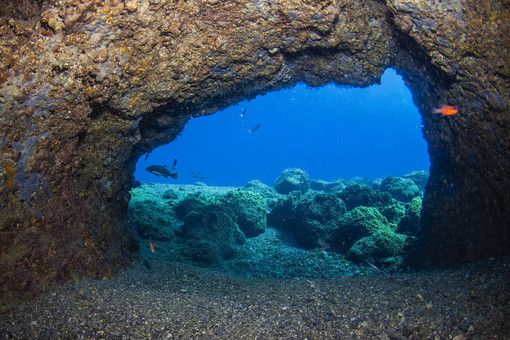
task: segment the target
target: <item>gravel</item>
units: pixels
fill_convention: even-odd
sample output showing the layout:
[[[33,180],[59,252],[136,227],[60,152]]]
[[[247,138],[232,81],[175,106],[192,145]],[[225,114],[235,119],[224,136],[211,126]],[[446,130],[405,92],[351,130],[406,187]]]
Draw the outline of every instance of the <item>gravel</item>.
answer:
[[[298,279],[242,276],[176,262],[162,261],[156,257],[137,262],[129,269],[122,272],[113,280],[88,280],[64,286],[43,295],[0,316],[0,339],[262,339],[326,339],[330,338],[353,339],[375,338],[380,339],[509,339],[510,325],[509,258],[491,259],[486,262],[439,269],[387,274],[381,273],[320,279]]]

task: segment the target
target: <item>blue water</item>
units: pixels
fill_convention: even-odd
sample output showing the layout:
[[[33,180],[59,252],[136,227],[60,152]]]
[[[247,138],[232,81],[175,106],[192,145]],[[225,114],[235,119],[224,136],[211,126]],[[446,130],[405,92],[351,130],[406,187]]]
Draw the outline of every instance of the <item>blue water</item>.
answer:
[[[328,180],[360,176],[372,179],[389,176],[400,176],[414,170],[428,170],[430,165],[426,145],[421,130],[421,118],[403,79],[389,68],[382,77],[382,84],[364,88],[340,87],[332,84],[315,89],[300,83],[294,87],[266,94],[249,101],[243,101],[215,114],[190,120],[178,138],[169,144],[155,149],[145,161],[142,155],[137,164],[135,178],[142,182],[152,182],[188,184],[200,181],[209,185],[240,186],[255,178],[271,186],[284,168],[302,168],[313,178]],[[171,166],[174,158],[178,159],[178,179],[158,177],[144,170],[147,166],[155,164]],[[259,130],[249,133],[257,124],[261,124]],[[192,171],[195,176],[208,177],[200,179],[191,175]]]

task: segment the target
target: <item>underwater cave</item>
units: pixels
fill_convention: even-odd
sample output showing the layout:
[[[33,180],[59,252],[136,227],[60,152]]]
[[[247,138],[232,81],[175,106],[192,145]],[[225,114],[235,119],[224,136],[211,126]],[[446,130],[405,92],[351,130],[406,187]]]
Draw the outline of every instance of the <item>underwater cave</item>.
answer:
[[[334,305],[349,308],[351,302],[336,294],[344,284],[363,297],[374,283],[388,297],[393,278],[401,287],[412,281],[408,303],[415,307],[410,325],[399,326],[397,318],[385,333],[388,337],[439,336],[443,331],[430,328],[435,321],[420,319],[420,315],[435,316],[430,307],[442,303],[440,297],[456,299],[452,306],[475,300],[468,292],[506,292],[505,256],[510,255],[510,127],[509,8],[507,1],[383,1],[375,0],[307,1],[200,0],[122,1],[63,0],[58,3],[42,0],[32,7],[27,1],[11,0],[0,5],[0,312],[10,311],[22,301],[35,298],[56,299],[47,306],[67,306],[62,301],[90,306],[88,284],[110,293],[113,276],[125,297],[143,304],[139,292],[144,283],[158,290],[154,274],[164,272],[160,266],[138,260],[141,254],[151,256],[148,242],[141,243],[128,225],[130,199],[134,199],[136,162],[159,146],[176,140],[190,118],[210,115],[260,95],[302,84],[316,88],[328,84],[363,88],[378,83],[386,70],[392,68],[401,75],[419,112],[430,161],[429,175],[424,194],[413,252],[407,255],[407,269],[468,263],[453,276],[462,293],[456,294],[447,283],[448,271],[436,278],[423,273],[430,295],[424,293],[410,276],[380,277],[376,283],[362,279],[320,283],[303,281],[295,283],[301,292],[313,290],[312,301],[296,297],[301,306],[323,302],[320,291],[327,286]],[[207,314],[213,326],[202,333],[220,337],[240,323],[224,326],[222,313],[214,316],[214,303],[222,305],[221,311],[237,311],[249,306],[248,315],[300,315],[282,290],[293,288],[289,281],[241,281],[186,267],[174,268],[160,284],[174,292],[224,295],[227,287],[252,287],[255,296],[268,305],[260,306],[246,294],[238,296],[242,304],[232,308],[211,299]],[[176,210],[186,227],[177,236],[193,236],[185,243],[189,250],[210,250],[191,255],[214,263],[218,257],[231,258],[233,249],[199,241],[201,231],[192,225],[216,224],[219,237],[242,244],[245,236],[260,233],[260,226],[252,226],[246,213],[244,227],[238,211],[236,223],[230,212],[240,208],[235,202],[261,199],[240,190],[228,193],[217,199],[233,205],[211,203],[199,195],[185,201],[190,206],[201,206],[205,214],[193,214],[184,203]],[[357,206],[340,191],[337,196],[317,194],[304,203],[296,194],[275,205],[272,223],[288,228],[285,210],[288,206],[316,207],[332,218],[341,215],[354,221],[363,213],[379,220],[395,218],[380,202],[395,198],[380,193],[373,200],[380,208]],[[337,316],[352,315],[348,310],[337,310],[326,320],[311,306],[303,317],[310,325],[288,318],[289,324],[306,329],[309,337],[376,336],[376,325],[357,319],[339,321]],[[483,337],[508,333],[508,322],[491,313],[482,324],[450,306],[444,308],[456,317],[436,319],[451,338],[459,334]],[[303,222],[303,230],[316,230],[315,237],[301,237],[302,247],[321,250],[323,254],[348,252],[366,233],[354,239],[335,231],[325,238],[320,219]],[[32,331],[21,325],[37,328],[45,321],[18,321],[21,330],[11,337],[30,337]],[[384,308],[375,294],[355,300],[370,310]],[[196,329],[187,325],[185,315],[171,327],[190,337]],[[271,125],[253,121],[246,128],[254,139]],[[88,333],[62,326],[64,335],[100,336],[92,325]],[[289,190],[294,178],[310,174],[289,170],[289,180],[282,179],[282,193]],[[201,314],[193,306],[202,304],[196,296],[187,296],[195,302],[182,307],[188,316]],[[42,293],[75,282],[69,289],[78,300],[60,292],[50,295]],[[283,337],[298,334],[272,321],[268,323]],[[350,193],[374,191],[372,186],[348,183]],[[477,286],[491,269],[497,270],[490,284]],[[496,297],[495,309],[480,302],[479,311],[500,310],[502,305]],[[129,279],[130,269],[141,265],[143,274]],[[433,109],[450,106],[454,114],[436,114]],[[167,200],[180,199],[179,193],[167,192]],[[178,156],[177,168],[187,165],[184,156]],[[9,331],[9,322],[0,323],[0,331]],[[224,227],[238,224],[242,233]],[[137,337],[147,336],[143,325]],[[202,177],[216,178],[197,169]],[[215,285],[199,286],[210,279]],[[266,301],[274,288],[279,292]],[[400,315],[410,310],[401,305]],[[299,213],[290,218],[301,222]],[[172,166],[173,154],[165,165]],[[361,241],[358,248],[370,246]],[[476,261],[487,261],[477,268]],[[246,120],[252,112],[248,106]]]

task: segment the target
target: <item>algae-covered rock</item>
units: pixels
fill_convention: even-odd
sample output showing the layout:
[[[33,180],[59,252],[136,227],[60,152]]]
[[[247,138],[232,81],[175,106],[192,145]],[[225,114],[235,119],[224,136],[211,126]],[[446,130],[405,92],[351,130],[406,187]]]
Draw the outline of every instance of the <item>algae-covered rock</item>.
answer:
[[[268,216],[268,222],[272,227],[284,229],[289,225],[293,224],[296,220],[296,216],[294,212],[295,207],[299,204],[302,196],[301,192],[295,191],[288,195],[282,196],[275,206],[270,212]]]
[[[293,191],[300,191],[301,193],[305,193],[309,190],[310,186],[310,182],[308,174],[304,171],[300,169],[293,168],[291,169],[285,169],[281,174],[276,180],[273,185],[276,191],[281,194],[288,194]]]
[[[389,193],[394,198],[402,202],[409,202],[413,198],[421,195],[420,188],[415,184],[413,180],[406,178],[395,177],[389,176],[384,179],[381,184],[381,190]]]
[[[402,178],[407,179],[411,179],[418,187],[422,193],[423,194],[426,185],[429,177],[429,175],[428,171],[420,170],[422,171],[413,171],[406,175],[402,176]]]
[[[366,237],[381,230],[391,229],[388,221],[376,208],[372,207],[359,206],[344,214],[339,220],[337,224],[337,228],[331,238],[331,246],[341,252],[346,252],[355,242],[364,237]]]
[[[310,182],[310,188],[311,190],[328,192],[329,190],[328,185],[329,187],[329,182],[324,180],[318,179],[311,179]]]
[[[176,217],[172,207],[157,201],[148,200],[139,200],[131,201],[128,210],[128,221],[130,225],[140,238],[168,241],[175,237]]]
[[[182,220],[182,225],[177,236],[181,240],[181,244],[179,252],[183,258],[204,265],[217,265],[224,259],[233,255],[239,246],[245,243],[246,239],[244,234],[240,229],[237,223],[238,218],[234,210],[222,202],[219,194],[202,192],[194,192],[189,194],[173,208],[178,218]],[[262,197],[258,198],[265,203]]]
[[[188,213],[184,218],[179,237],[183,239],[184,246],[181,249],[181,255],[192,261],[204,264],[217,264],[223,259],[232,256],[238,246],[244,244],[246,239],[239,227],[234,220],[232,211],[228,208],[218,205],[212,204],[208,204]]]
[[[180,236],[186,238],[191,238],[207,240],[219,243],[227,243],[241,245],[245,243],[245,236],[240,230],[232,215],[232,211],[225,207],[211,204],[196,211],[191,212],[185,216],[181,230]]]
[[[290,231],[295,238],[299,245],[306,248],[323,247],[336,227],[336,222],[346,211],[345,204],[337,193],[328,194],[321,192],[309,192],[305,195],[303,195],[298,203],[294,208],[294,220],[292,224],[287,224],[286,229]]]
[[[378,209],[381,214],[385,217],[387,218],[387,219],[389,223],[397,225],[405,214],[405,208],[404,204],[393,199],[394,203],[385,206]]]
[[[169,201],[170,204],[174,204],[179,202],[178,201],[182,199],[184,194],[183,193],[178,191],[178,190],[173,189],[169,189],[165,191],[162,196],[163,199]]]
[[[294,192],[281,201],[273,210],[270,215],[270,221],[274,223],[272,226],[282,228],[291,234],[299,245],[305,248],[323,247],[336,227],[336,222],[346,211],[345,205],[337,192],[329,194],[322,192],[311,191],[302,196],[299,192]]]
[[[196,211],[200,211],[205,207],[211,204],[217,204],[218,202],[216,197],[212,195],[198,191],[196,191],[187,195],[185,198],[180,201],[175,205],[174,210],[176,214],[179,219],[184,219],[185,216],[191,212]]]
[[[341,191],[350,183],[348,180],[341,179],[337,179],[333,181],[329,182],[324,180],[318,179],[314,179],[310,180],[310,189],[318,191],[330,192]]]
[[[264,232],[266,228],[268,207],[266,201],[262,195],[256,192],[247,190],[235,190],[237,191],[232,191],[224,195],[221,199],[222,202],[233,211],[236,216],[239,227],[246,237],[254,237]]]
[[[390,229],[381,229],[371,235],[361,238],[352,245],[347,253],[346,258],[352,262],[359,263],[369,261],[387,266],[394,264],[398,259],[404,255],[405,248],[408,242],[408,236],[396,233]]]
[[[127,215],[129,225],[141,239],[148,239],[168,241],[175,237],[175,232],[178,227],[177,218],[173,209],[173,205],[160,196],[158,185],[144,184],[131,190],[131,198]]]
[[[263,183],[258,180],[253,180],[245,184],[244,189],[251,191],[256,192],[262,195],[266,199],[266,203],[271,210],[277,203],[281,195],[277,193],[275,189]]]
[[[359,206],[372,207],[381,208],[390,204],[393,203],[392,197],[387,193],[378,191],[373,189],[369,186],[365,184],[360,184],[357,183],[346,186],[341,192],[340,196],[346,204],[348,210],[352,209]]]
[[[399,232],[414,235],[417,233],[419,225],[422,207],[422,197],[416,197],[406,204],[405,209],[405,214],[399,223],[397,229]]]

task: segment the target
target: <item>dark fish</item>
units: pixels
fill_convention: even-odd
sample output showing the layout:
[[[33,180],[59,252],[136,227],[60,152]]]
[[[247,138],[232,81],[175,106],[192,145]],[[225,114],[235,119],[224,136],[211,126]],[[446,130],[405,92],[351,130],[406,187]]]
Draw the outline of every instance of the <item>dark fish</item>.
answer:
[[[242,112],[241,117],[244,117],[246,112],[247,108],[244,108]]]
[[[151,150],[150,152],[147,152],[144,160],[147,160],[150,154],[151,154]]]
[[[173,162],[173,164],[171,170],[175,170],[176,169],[177,159],[176,157]]]
[[[250,133],[250,134],[256,131],[261,127],[261,123],[259,123],[253,127],[253,129],[247,131]]]
[[[172,173],[167,169],[168,167],[166,166],[156,165],[152,165],[148,167],[145,170],[157,176],[162,176],[166,178],[169,176],[175,179],[177,179],[177,172],[173,173]]]

